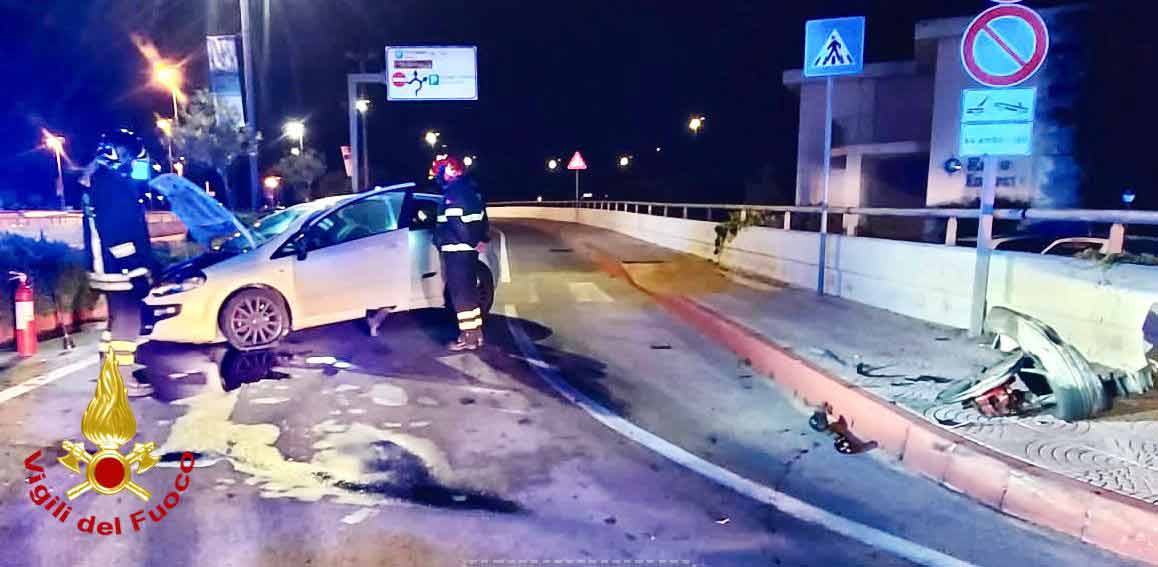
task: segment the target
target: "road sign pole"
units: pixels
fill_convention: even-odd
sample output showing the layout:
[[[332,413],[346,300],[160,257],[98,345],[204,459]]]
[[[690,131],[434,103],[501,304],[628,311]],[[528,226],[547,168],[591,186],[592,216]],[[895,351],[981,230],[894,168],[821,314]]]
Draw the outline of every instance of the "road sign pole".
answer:
[[[826,243],[828,234],[828,218],[832,138],[833,92],[833,80],[830,75],[826,80],[826,102],[825,117],[824,150],[822,159],[823,179],[823,190],[821,204],[821,213],[819,235],[818,274],[817,291],[818,295],[823,296],[825,292],[826,260]]]
[[[983,157],[983,185],[980,197],[980,205],[976,249],[976,257],[971,312],[970,337],[979,337],[983,332],[986,312],[988,280],[991,254],[991,246],[996,186],[996,159],[988,155]]]
[[[358,134],[358,128],[356,104],[358,79],[352,73],[348,78],[347,84],[348,88],[349,127],[351,151],[350,153],[351,165],[351,193],[358,193],[361,189],[361,155],[360,142]]]

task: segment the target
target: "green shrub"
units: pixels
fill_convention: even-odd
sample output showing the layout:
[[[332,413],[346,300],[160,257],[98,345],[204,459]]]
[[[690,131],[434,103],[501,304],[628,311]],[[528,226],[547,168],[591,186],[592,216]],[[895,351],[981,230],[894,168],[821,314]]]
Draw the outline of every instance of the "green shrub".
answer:
[[[27,273],[35,292],[35,306],[37,314],[51,314],[54,309],[54,299],[58,302],[61,312],[72,312],[92,308],[98,296],[88,287],[83,251],[72,248],[61,242],[33,239],[17,235],[0,233],[0,276],[7,280],[11,271]],[[13,294],[16,282],[6,281],[0,288],[0,322],[11,325]]]

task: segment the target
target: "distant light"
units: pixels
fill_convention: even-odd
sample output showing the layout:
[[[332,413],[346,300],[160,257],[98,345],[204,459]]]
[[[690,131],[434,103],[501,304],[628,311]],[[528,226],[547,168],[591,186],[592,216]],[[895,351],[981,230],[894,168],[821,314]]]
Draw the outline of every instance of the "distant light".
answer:
[[[536,201],[538,202],[542,202],[543,198],[541,195],[539,197],[538,195]]]
[[[464,166],[468,167],[472,166],[474,162],[474,158],[471,156],[467,156],[463,158],[463,162]]]
[[[42,130],[43,134],[43,142],[46,148],[56,153],[62,153],[65,140],[63,137],[52,134],[46,130]]]
[[[364,114],[364,113],[368,112],[370,105],[370,101],[367,99],[357,99],[355,103],[355,107],[357,111]]]
[[[437,146],[439,140],[440,134],[439,132],[432,130],[426,132],[423,139],[426,143],[432,147]]]
[[[1128,188],[1122,193],[1121,199],[1122,203],[1128,205],[1133,203],[1136,199],[1136,195],[1132,189]]]
[[[593,198],[593,194],[591,193],[583,193],[582,196],[583,199],[589,199]]]
[[[172,119],[166,118],[158,118],[155,124],[158,130],[159,130],[167,137],[172,137],[172,131],[173,123]]]
[[[693,133],[698,133],[703,126],[705,121],[706,121],[706,117],[702,116],[694,116],[689,120],[688,127]]]
[[[298,147],[295,147],[291,148],[291,154],[294,156],[299,156],[301,155],[301,151]]]
[[[553,171],[557,169],[559,164],[558,160],[554,159],[552,159],[547,162],[548,169]]]
[[[628,156],[621,156],[619,159],[618,163],[620,167],[626,167],[630,165],[630,157]]]
[[[286,137],[298,141],[304,140],[305,132],[305,125],[303,121],[299,120],[291,120],[286,122],[283,128],[283,132]]]
[[[160,164],[159,163],[155,163],[151,166],[154,170],[155,171],[160,172],[162,169]]]
[[[271,175],[264,178],[263,180],[263,184],[266,189],[275,190],[280,186],[281,182],[281,177]]]
[[[657,153],[662,151],[662,148],[660,147],[656,147],[655,150]]]

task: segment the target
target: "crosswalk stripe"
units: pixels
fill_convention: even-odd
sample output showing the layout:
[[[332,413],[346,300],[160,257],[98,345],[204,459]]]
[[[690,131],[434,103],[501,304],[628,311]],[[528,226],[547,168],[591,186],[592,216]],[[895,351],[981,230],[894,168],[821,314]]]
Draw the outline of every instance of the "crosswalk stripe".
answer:
[[[593,282],[569,282],[568,284],[570,291],[576,302],[583,303],[613,303],[614,299]]]

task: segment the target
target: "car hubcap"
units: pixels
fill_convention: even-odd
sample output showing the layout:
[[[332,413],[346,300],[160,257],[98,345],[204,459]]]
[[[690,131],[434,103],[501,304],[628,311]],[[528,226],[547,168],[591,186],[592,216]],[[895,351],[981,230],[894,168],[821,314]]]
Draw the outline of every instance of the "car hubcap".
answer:
[[[245,346],[261,345],[270,343],[280,337],[283,329],[283,319],[281,313],[268,299],[258,297],[244,299],[235,309],[230,320],[232,330]]]

